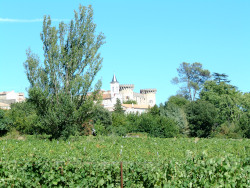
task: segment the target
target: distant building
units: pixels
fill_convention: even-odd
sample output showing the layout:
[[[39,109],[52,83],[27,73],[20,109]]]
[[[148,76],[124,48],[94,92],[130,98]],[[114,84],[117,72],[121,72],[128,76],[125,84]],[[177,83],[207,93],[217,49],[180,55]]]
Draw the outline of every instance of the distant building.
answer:
[[[21,102],[25,100],[24,93],[15,93],[14,91],[10,91],[8,92],[0,92],[0,109],[10,109],[10,105],[13,103]]]
[[[120,100],[125,111],[125,113],[136,113],[136,112],[140,113],[145,112],[148,108],[153,107],[156,103],[156,99],[155,95],[157,91],[156,89],[142,89],[141,88],[140,93],[136,93],[132,90],[134,90],[134,85],[132,84],[120,84],[117,80],[115,75],[113,75],[113,78],[110,84],[110,90],[108,91],[102,91],[102,99],[103,97],[102,105],[107,109],[110,111],[113,111],[117,100],[118,99]],[[136,101],[136,104],[122,104],[127,101]]]

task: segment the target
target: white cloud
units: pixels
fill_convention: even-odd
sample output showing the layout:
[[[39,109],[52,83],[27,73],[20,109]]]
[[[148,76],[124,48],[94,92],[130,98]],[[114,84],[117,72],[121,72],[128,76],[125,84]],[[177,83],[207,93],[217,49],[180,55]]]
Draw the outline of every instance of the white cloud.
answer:
[[[4,22],[15,23],[26,23],[39,22],[43,22],[43,19],[14,19],[4,18],[0,18],[0,22]],[[58,22],[63,21],[69,21],[69,19],[52,19],[52,21]]]

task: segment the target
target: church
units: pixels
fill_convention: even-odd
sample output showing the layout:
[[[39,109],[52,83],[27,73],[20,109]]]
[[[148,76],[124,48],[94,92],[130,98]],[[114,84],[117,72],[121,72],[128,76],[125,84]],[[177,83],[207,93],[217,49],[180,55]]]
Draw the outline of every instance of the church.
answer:
[[[140,113],[140,114],[144,112],[155,105],[156,103],[156,99],[155,95],[157,90],[155,89],[141,89],[139,93],[134,92],[134,84],[121,84],[120,85],[114,73],[112,80],[110,84],[110,90],[106,91],[101,90],[102,94],[102,105],[107,109],[110,111],[114,111],[114,106],[118,98],[121,101],[123,109],[124,109],[125,113]],[[123,104],[127,102],[128,101],[134,101],[137,103],[135,104]]]

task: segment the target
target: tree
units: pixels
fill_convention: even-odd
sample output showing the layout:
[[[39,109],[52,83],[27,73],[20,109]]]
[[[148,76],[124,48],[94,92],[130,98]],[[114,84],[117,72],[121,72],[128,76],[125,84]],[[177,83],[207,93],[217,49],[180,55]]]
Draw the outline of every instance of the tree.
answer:
[[[198,100],[196,101],[194,101],[187,105],[186,108],[187,119],[189,123],[190,132],[190,136],[197,137],[208,137],[211,133],[212,129],[214,128],[216,124],[216,120],[217,112],[213,104],[210,103],[206,101]]]
[[[239,126],[242,131],[244,137],[249,138],[250,138],[250,93],[244,93],[243,97],[242,95],[241,106],[242,111],[239,122]]]
[[[177,98],[170,97],[171,100],[169,100],[166,103],[165,101],[165,105],[163,105],[161,104],[159,108],[160,110],[160,114],[163,116],[167,116],[165,117],[171,118],[175,121],[177,126],[178,126],[179,130],[180,133],[184,135],[188,135],[189,131],[188,126],[188,122],[186,116],[186,114],[184,110],[185,106],[179,106],[175,103],[173,102],[179,102],[179,100],[172,100],[173,99],[179,99]],[[182,104],[184,103],[179,103]]]
[[[41,63],[37,55],[33,54],[31,50],[27,50],[27,59],[24,64],[27,76],[30,83],[29,94],[29,98],[28,102],[32,103],[36,106],[37,114],[40,118],[42,128],[44,132],[51,134],[54,139],[62,136],[66,137],[78,130],[80,126],[88,117],[93,105],[93,100],[97,98],[98,91],[101,85],[99,80],[95,86],[94,91],[91,96],[88,92],[92,91],[92,84],[97,74],[101,67],[102,59],[98,50],[104,43],[104,37],[102,33],[95,35],[96,24],[93,21],[93,10],[91,6],[87,7],[79,5],[79,12],[75,12],[74,18],[68,25],[62,22],[59,25],[59,29],[53,26],[51,22],[50,16],[44,16],[43,29],[41,35],[41,39],[43,43],[44,57],[43,63]]]
[[[112,134],[116,134],[120,136],[125,136],[128,132],[128,128],[127,126],[128,124],[125,114],[117,112],[113,112],[115,113],[112,113],[112,126],[108,127],[110,133],[111,132]]]
[[[117,113],[123,114],[124,112],[124,111],[122,107],[120,99],[117,98],[116,103],[114,106],[114,112]]]
[[[154,116],[160,115],[160,110],[158,106],[156,105],[155,105],[149,109],[148,113],[149,113]]]
[[[191,101],[189,101],[185,98],[183,96],[177,95],[175,96],[171,96],[165,104],[165,106],[168,104],[173,104],[181,108],[183,108]]]
[[[238,121],[240,116],[241,110],[241,102],[242,92],[238,91],[236,87],[231,85],[224,82],[217,83],[216,81],[207,81],[204,85],[203,89],[200,93],[200,98],[203,100],[207,101],[215,106],[219,115],[219,121],[217,121],[221,124],[225,122],[226,121],[230,122],[234,122]]]
[[[213,76],[215,81],[218,83],[222,82],[229,83],[230,83],[230,80],[227,79],[228,77],[229,76],[223,73],[222,74],[218,73],[213,73],[213,75],[211,76]]]
[[[2,136],[6,134],[9,130],[10,128],[10,124],[12,123],[10,119],[6,114],[7,114],[7,111],[2,109],[0,109],[0,136]]]
[[[210,78],[210,72],[207,70],[203,69],[202,64],[200,63],[195,63],[191,64],[189,63],[183,62],[177,70],[178,74],[179,77],[177,77],[173,78],[172,83],[175,84],[183,83],[185,84],[182,88],[181,86],[180,94],[184,96],[190,100],[193,101],[197,98],[196,97],[197,93],[201,90],[203,83]]]
[[[217,111],[218,117],[217,121],[220,126],[217,130],[218,134],[214,136],[221,135],[225,137],[239,138],[240,137],[249,137],[250,133],[250,113],[249,109],[250,105],[250,95],[247,93],[244,94],[237,89],[236,87],[229,84],[225,82],[207,81],[204,85],[204,87],[200,94],[200,98],[207,101],[215,105]]]

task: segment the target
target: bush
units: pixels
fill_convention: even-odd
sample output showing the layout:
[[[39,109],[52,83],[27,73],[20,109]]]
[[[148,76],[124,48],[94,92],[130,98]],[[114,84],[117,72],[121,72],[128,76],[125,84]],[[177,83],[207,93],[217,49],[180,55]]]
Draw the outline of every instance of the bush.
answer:
[[[163,116],[165,116],[174,120],[176,123],[178,127],[181,134],[184,135],[188,135],[189,133],[188,121],[187,120],[185,110],[173,103],[168,102],[163,106],[162,104],[160,107],[160,114]]]
[[[228,122],[226,122],[224,123],[215,130],[211,136],[213,137],[222,138],[229,138],[238,139],[243,137],[243,133],[240,129],[240,128],[237,124]]]
[[[173,137],[179,134],[179,130],[177,126],[175,121],[173,119],[163,116],[153,116],[152,114],[148,113],[146,114],[142,114],[141,116],[141,120],[138,126],[138,130],[136,131],[149,133],[150,136],[157,137],[168,138]]]
[[[36,129],[38,129],[37,125],[38,123],[38,119],[34,105],[28,102],[23,102],[21,103],[16,103],[11,105],[11,110],[8,111],[10,119],[11,117],[12,123],[11,128],[13,128],[22,133],[29,134],[35,134],[39,131]]]
[[[239,121],[239,126],[242,132],[243,136],[243,137],[248,138],[250,138],[250,113],[248,112],[244,112],[241,117]]]
[[[112,126],[109,126],[108,129],[110,133],[119,135],[120,136],[124,136],[129,132],[127,119],[125,115],[123,113],[113,112],[112,115]]]
[[[10,118],[6,115],[7,113],[7,111],[2,109],[0,109],[0,136],[3,136],[4,135],[9,131],[11,122]]]
[[[91,114],[93,114],[91,119],[92,119],[94,124],[94,128],[96,129],[96,125],[97,123],[103,125],[105,129],[111,125],[112,125],[112,116],[110,112],[102,106],[100,105],[95,105],[93,109],[93,113]]]
[[[96,134],[99,135],[107,135],[107,130],[100,120],[97,120],[95,124],[94,125],[94,129],[96,130]]]

